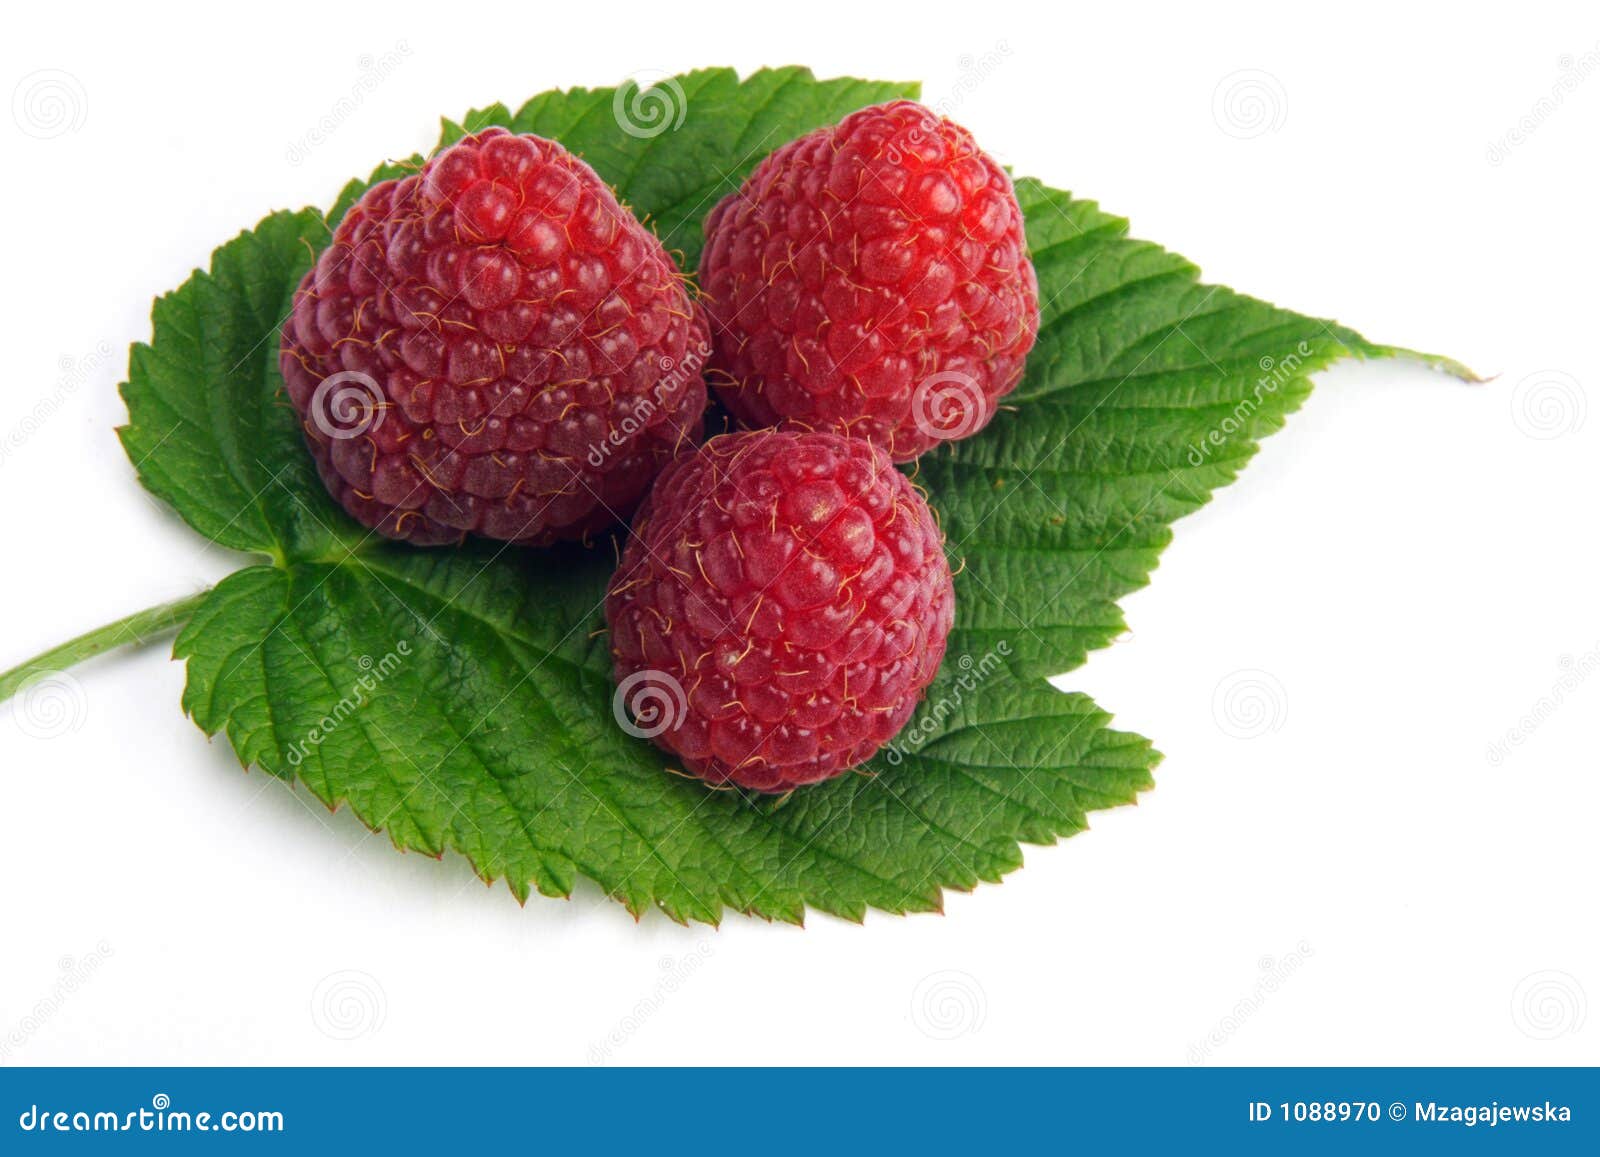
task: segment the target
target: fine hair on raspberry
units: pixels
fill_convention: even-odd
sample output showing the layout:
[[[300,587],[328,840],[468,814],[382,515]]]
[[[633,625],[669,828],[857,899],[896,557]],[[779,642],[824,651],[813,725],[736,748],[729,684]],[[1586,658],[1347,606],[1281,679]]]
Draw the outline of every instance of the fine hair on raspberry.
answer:
[[[906,724],[940,666],[953,617],[954,591],[941,531],[923,496],[878,446],[829,432],[767,431],[724,434],[668,465],[637,515],[605,606],[617,683],[618,720],[675,755],[685,770],[709,783],[774,793],[831,778],[868,760]]]
[[[321,477],[338,503],[359,522],[383,535],[422,546],[455,543],[470,534],[529,545],[580,538],[628,517],[662,465],[701,437],[706,396],[701,370],[710,350],[705,319],[670,256],[588,165],[554,141],[492,127],[454,143],[411,175],[373,185],[340,220],[330,243],[301,282],[282,332],[280,369]]]
[[[722,403],[747,427],[771,426],[784,421],[863,437],[885,447],[897,463],[908,461],[942,442],[971,436],[991,421],[1001,399],[1019,383],[1039,328],[1038,288],[1015,190],[1004,169],[978,147],[969,131],[915,102],[903,100],[859,110],[835,125],[807,134],[774,152],[709,215],[699,277],[712,318],[714,383]]]

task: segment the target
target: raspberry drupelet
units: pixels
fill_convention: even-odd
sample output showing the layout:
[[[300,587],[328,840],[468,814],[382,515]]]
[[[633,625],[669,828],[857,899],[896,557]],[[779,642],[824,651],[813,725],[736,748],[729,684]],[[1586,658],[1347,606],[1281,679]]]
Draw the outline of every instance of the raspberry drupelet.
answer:
[[[701,370],[710,350],[705,319],[670,256],[588,165],[553,141],[492,128],[464,138],[429,160],[418,173],[372,186],[339,222],[332,240],[300,285],[283,331],[280,360],[284,381],[322,478],[339,504],[361,523],[388,537],[424,546],[458,542],[470,534],[530,545],[581,538],[627,517],[665,462],[701,437],[706,395]]]
[[[904,100],[860,110],[833,126],[814,131],[772,153],[708,218],[699,278],[712,317],[714,382],[723,404],[747,427],[771,426],[784,421],[861,436],[885,447],[897,462],[909,461],[940,442],[973,435],[992,419],[999,400],[1018,384],[1039,327],[1038,288],[1015,192],[1007,173],[975,144],[970,132],[914,102]]]
[[[941,532],[923,496],[878,447],[828,432],[740,432],[716,437],[666,467],[636,518],[605,606],[617,683],[619,720],[631,716],[687,770],[710,783],[775,793],[830,778],[866,761],[905,726],[939,667],[953,618],[954,592]]]

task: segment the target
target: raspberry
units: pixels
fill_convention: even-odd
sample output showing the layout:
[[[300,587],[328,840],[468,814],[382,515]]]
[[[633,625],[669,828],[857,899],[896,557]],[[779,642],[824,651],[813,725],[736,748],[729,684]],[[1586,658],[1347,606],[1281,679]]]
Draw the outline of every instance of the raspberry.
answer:
[[[705,319],[663,246],[615,197],[590,167],[554,142],[493,127],[455,143],[412,175],[373,186],[343,218],[326,250],[300,284],[282,338],[280,365],[323,481],[356,520],[386,536],[425,546],[459,541],[469,533],[528,545],[581,537],[627,516],[665,461],[701,436],[706,396],[701,370],[710,349]]]
[[[748,426],[770,426],[785,420],[867,438],[887,448],[896,461],[909,461],[938,443],[976,433],[992,418],[999,400],[1017,385],[1039,329],[1038,287],[1012,182],[964,129],[911,101],[899,101],[854,112],[837,125],[807,134],[769,156],[708,218],[699,278],[714,322],[714,366],[726,380],[717,393],[738,419]]]
[[[941,532],[926,501],[879,447],[828,432],[779,431],[723,434],[666,467],[638,514],[605,605],[617,681],[617,717],[632,734],[650,736],[707,783],[778,793],[833,777],[868,759],[906,724],[940,665],[952,620],[955,597]]]

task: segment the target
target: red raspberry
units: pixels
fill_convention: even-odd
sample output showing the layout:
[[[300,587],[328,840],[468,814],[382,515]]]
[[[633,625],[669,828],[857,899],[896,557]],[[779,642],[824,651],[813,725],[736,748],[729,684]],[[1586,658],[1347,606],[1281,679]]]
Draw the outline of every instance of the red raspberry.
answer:
[[[617,681],[617,719],[633,734],[648,736],[681,759],[688,770],[709,782],[774,793],[830,778],[868,759],[906,724],[940,665],[953,616],[954,592],[941,533],[928,504],[883,451],[864,441],[825,432],[782,431],[723,434],[668,466],[640,510],[605,604]]]
[[[1039,326],[1037,279],[1026,247],[1022,215],[1008,174],[962,128],[912,101],[899,101],[854,112],[835,126],[814,131],[771,154],[708,218],[699,278],[713,319],[714,365],[728,380],[717,393],[746,426],[769,426],[788,418],[808,428],[828,428],[866,438],[886,447],[896,461],[908,461],[942,441],[969,436],[992,419],[998,400],[1017,385]]]
[[[425,546],[459,541],[469,533],[528,545],[579,537],[626,517],[664,462],[701,436],[706,396],[701,370],[709,351],[705,320],[660,242],[627,211],[589,166],[554,142],[493,127],[455,143],[411,176],[374,185],[344,217],[327,248],[297,289],[292,316],[283,327],[280,365],[313,456],[331,493],[354,518],[386,536]]]

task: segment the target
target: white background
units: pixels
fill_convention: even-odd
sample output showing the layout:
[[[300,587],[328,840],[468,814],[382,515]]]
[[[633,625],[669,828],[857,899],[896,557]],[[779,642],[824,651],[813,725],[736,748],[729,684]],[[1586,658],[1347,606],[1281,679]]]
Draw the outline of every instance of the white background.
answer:
[[[904,5],[652,6],[625,20],[614,6],[279,3],[239,16],[215,4],[162,17],[57,4],[13,7],[0,58],[6,92],[46,70],[70,98],[64,124],[17,109],[0,121],[5,156],[1,503],[0,668],[122,614],[199,589],[237,566],[143,496],[113,436],[127,344],[148,335],[148,302],[273,208],[329,203],[346,178],[433,142],[439,114],[651,70],[809,63],[819,74],[922,78],[1005,164],[1093,198],[1201,265],[1209,279],[1500,375],[1480,388],[1395,364],[1340,365],[1234,486],[1180,528],[1151,587],[1126,600],[1131,635],[1068,678],[1167,753],[1154,791],[1056,848],[1033,848],[1005,884],[950,897],[945,915],[780,927],[731,916],[719,931],[631,917],[586,885],[567,903],[484,889],[462,860],[401,856],[355,821],[238,764],[179,713],[182,673],[160,646],[79,669],[84,695],[63,735],[31,738],[0,708],[0,1063],[686,1063],[1600,1063],[1597,784],[1600,612],[1596,591],[1600,418],[1584,400],[1596,383],[1600,19],[1591,4],[1520,4],[1491,18],[1378,4],[1084,9],[983,0],[921,22]],[[403,61],[298,165],[288,155],[385,52]]]

